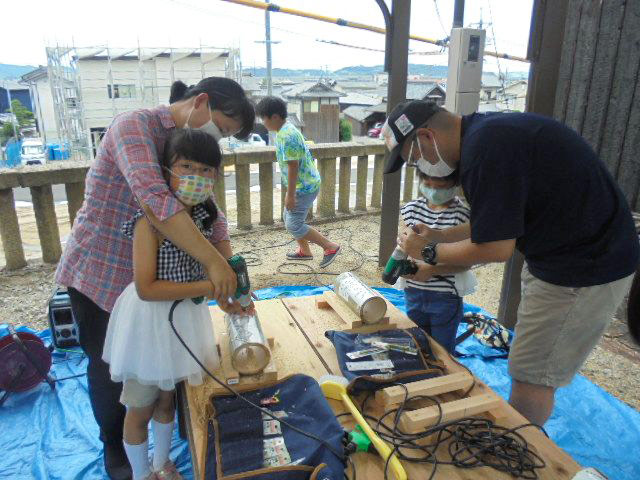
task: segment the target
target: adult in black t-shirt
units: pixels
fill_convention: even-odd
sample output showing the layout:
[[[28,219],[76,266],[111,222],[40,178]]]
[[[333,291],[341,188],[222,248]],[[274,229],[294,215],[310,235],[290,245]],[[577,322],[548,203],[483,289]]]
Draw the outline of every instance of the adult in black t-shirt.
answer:
[[[391,151],[385,174],[398,170],[404,161],[430,169],[435,176],[444,176],[459,168],[462,188],[471,208],[471,222],[443,231],[432,230],[423,225],[417,231],[407,230],[399,235],[398,244],[409,255],[435,264],[470,265],[509,260],[515,248],[524,254],[526,264],[522,275],[523,290],[508,368],[513,379],[510,403],[532,422],[542,425],[551,414],[555,389],[569,383],[599,339],[629,287],[638,262],[639,245],[628,204],[604,164],[586,142],[574,131],[550,118],[528,113],[500,113],[460,116],[450,113],[431,102],[411,101],[400,104],[389,116],[381,133]]]

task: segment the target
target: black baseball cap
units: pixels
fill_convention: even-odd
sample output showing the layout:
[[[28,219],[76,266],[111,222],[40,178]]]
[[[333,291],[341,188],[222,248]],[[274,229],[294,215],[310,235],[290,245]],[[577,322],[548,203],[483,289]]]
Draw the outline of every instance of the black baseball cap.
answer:
[[[384,172],[385,174],[395,172],[401,167],[405,160],[400,155],[405,140],[417,129],[423,126],[434,114],[445,110],[432,101],[416,100],[411,100],[398,104],[389,115],[381,131],[381,134],[390,153]]]

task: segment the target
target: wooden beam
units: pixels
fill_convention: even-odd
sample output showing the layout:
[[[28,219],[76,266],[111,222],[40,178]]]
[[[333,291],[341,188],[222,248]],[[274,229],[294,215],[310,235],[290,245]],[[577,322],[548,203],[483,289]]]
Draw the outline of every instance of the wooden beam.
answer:
[[[440,419],[440,423],[459,419],[483,413],[500,407],[500,398],[493,394],[481,394],[458,400],[442,403],[440,404],[441,410],[435,405],[407,412],[401,416],[400,423],[404,430],[410,433],[416,433],[436,424]]]
[[[422,395],[432,396],[455,391],[468,389],[473,383],[473,377],[466,372],[459,372],[438,377],[432,378],[406,384],[406,389],[398,386],[389,387],[376,392],[376,401],[386,407],[397,405],[403,402],[407,391],[409,396]]]

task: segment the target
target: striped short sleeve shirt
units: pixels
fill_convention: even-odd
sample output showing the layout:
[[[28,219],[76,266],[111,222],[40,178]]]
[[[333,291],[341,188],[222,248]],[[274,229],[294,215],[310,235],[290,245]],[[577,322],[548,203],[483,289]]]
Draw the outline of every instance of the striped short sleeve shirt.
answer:
[[[401,210],[401,215],[404,222],[408,226],[419,223],[424,224],[433,229],[441,230],[459,225],[470,221],[470,209],[457,196],[452,204],[448,208],[440,210],[433,209],[428,206],[426,199],[422,197],[405,205]],[[430,279],[426,282],[420,282],[407,279],[406,282],[407,287],[425,290],[430,290],[438,292],[456,294],[455,290],[449,282],[454,282],[454,275],[443,275],[447,282],[441,278],[435,277]]]

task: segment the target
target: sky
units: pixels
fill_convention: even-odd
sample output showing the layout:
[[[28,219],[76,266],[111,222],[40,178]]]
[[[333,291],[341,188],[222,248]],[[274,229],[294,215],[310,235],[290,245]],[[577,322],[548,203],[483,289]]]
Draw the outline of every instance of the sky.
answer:
[[[45,46],[66,45],[86,46],[135,47],[139,44],[144,47],[196,47],[200,45],[240,48],[243,68],[266,66],[266,58],[264,40],[264,11],[219,0],[111,0],[99,3],[74,0],[30,0],[27,10],[21,2],[8,2],[4,7],[3,38],[13,40],[0,42],[0,63],[19,64],[46,64]],[[317,40],[327,40],[363,47],[384,50],[384,35],[344,27],[280,13],[271,13],[271,40],[281,42],[272,46],[273,68],[325,68],[333,70],[352,65],[379,65],[383,63],[385,53],[330,45]],[[466,27],[481,20],[486,24],[488,44],[485,48],[522,57],[526,56],[533,0],[466,0],[464,22]],[[278,5],[384,28],[383,16],[374,0],[275,0]],[[451,29],[454,0],[413,0],[411,7],[411,34],[436,39],[443,39]],[[485,57],[484,71],[527,71],[528,64]],[[447,52],[437,55],[410,54],[409,63],[447,65]],[[409,49],[415,52],[437,51],[439,47],[411,40]]]

